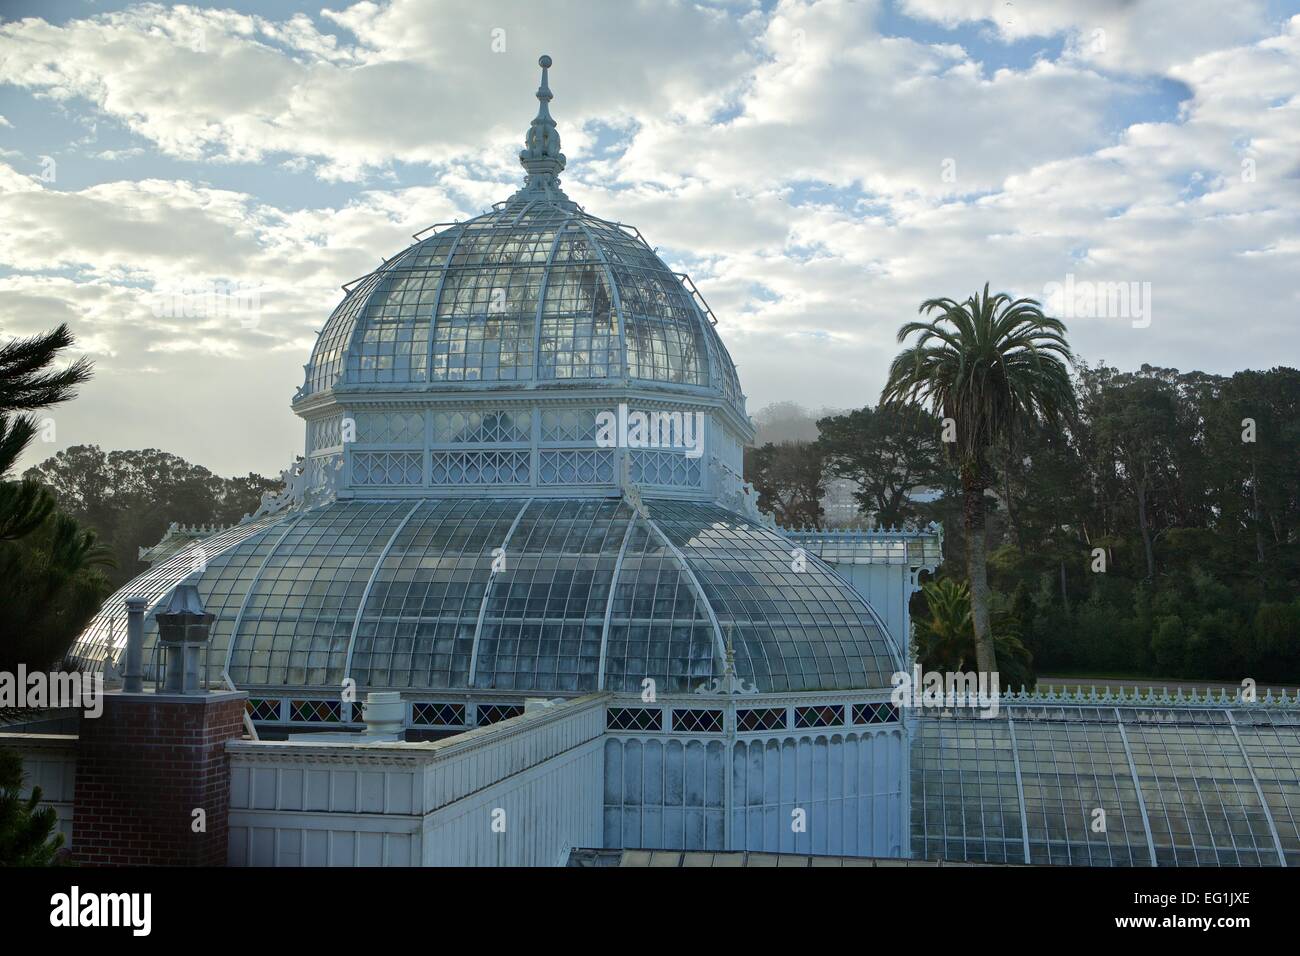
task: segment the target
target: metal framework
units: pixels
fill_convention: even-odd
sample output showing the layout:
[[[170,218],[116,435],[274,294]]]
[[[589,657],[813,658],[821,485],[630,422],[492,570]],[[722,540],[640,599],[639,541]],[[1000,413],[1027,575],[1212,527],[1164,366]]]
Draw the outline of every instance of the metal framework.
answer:
[[[629,453],[644,485],[657,493],[712,500],[736,490],[712,473],[711,459],[739,468],[731,452],[753,436],[734,365],[716,330],[712,311],[687,276],[671,271],[636,229],[588,214],[560,190],[558,175],[565,167],[544,81],[537,115],[527,133],[521,163],[529,174],[522,190],[478,217],[417,232],[413,244],[345,287],[345,294],[319,334],[293,407],[307,422],[307,481],[318,501],[351,496],[411,498],[439,494],[532,497],[547,493],[618,492],[619,471],[591,437],[543,449],[536,438],[525,443],[465,435],[440,448],[427,424],[423,436],[380,427],[353,440],[322,441],[341,421],[429,414],[458,400],[465,415],[509,414],[535,421],[545,411],[564,406],[593,418],[626,402],[641,410],[707,416],[700,458],[679,448]]]
[[[364,386],[443,383],[452,388],[492,382],[541,382],[585,380],[608,385],[638,381],[654,385],[693,386],[687,392],[716,395],[739,408],[742,399],[734,365],[691,283],[669,269],[639,235],[634,236],[564,200],[542,202],[517,198],[499,208],[425,237],[353,284],[320,333],[298,400],[323,392]],[[601,334],[614,335],[618,346],[597,343]]]
[[[1290,865],[1300,862],[1300,832],[1294,824],[1300,805],[1300,776],[1291,755],[1300,751],[1300,701],[1248,704],[1232,700],[1196,701],[1164,693],[1165,703],[1116,694],[1103,706],[1098,695],[1009,695],[997,716],[982,720],[974,710],[955,709],[921,714],[915,722],[912,768],[912,841],[914,855],[936,859],[1081,865]]]
[[[894,643],[867,603],[829,567],[814,558],[796,570],[788,539],[721,507],[698,502],[647,500],[648,518],[622,499],[424,498],[409,500],[348,500],[283,515],[250,535],[224,535],[204,541],[206,568],[196,580],[208,610],[215,615],[213,657],[236,684],[260,695],[287,688],[333,690],[349,677],[361,688],[424,692],[483,689],[527,693],[571,693],[637,690],[648,676],[662,692],[690,692],[722,676],[729,643],[734,647],[736,678],[767,692],[885,688],[899,665]],[[135,580],[107,602],[73,651],[90,665],[126,594],[151,596],[151,607],[190,572],[184,561],[166,561]],[[506,550],[506,570],[492,573],[496,548]],[[145,640],[154,642],[157,628],[149,620]]]
[[[472,687],[476,682],[479,650],[484,620],[486,616],[493,587],[498,578],[498,574],[494,557],[488,581],[485,587],[475,627],[470,659],[468,683]],[[533,499],[529,498],[523,503],[500,545],[501,556],[508,558],[508,549],[515,531]]]

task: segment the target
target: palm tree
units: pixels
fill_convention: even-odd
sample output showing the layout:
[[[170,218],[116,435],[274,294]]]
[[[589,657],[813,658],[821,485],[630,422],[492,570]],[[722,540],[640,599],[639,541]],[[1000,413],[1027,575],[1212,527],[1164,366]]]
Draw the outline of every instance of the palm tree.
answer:
[[[66,324],[50,332],[0,344],[0,670],[12,671],[19,662],[44,667],[58,660],[98,607],[108,585],[99,568],[112,560],[91,530],[82,528],[70,517],[58,511],[53,493],[35,480],[7,481],[5,477],[38,431],[38,422],[30,413],[74,398],[76,387],[89,378],[92,364],[84,357],[61,369],[52,367],[60,352],[74,343]]]
[[[917,658],[926,671],[964,672],[970,659],[976,656],[971,599],[969,587],[948,577],[922,585],[922,591],[926,604],[926,614],[914,620],[914,635]],[[1003,607],[992,612],[997,657],[1000,661],[999,686],[1010,689],[1034,684],[1032,656],[1020,639],[1020,620],[1011,608]]]
[[[972,615],[969,591],[966,585],[949,578],[922,584],[922,592],[926,603],[927,615],[914,620],[914,635],[918,659],[927,670],[963,671],[973,643]]]
[[[36,421],[30,415],[21,415],[11,420],[10,413],[32,411],[61,403],[75,397],[75,389],[90,377],[92,367],[90,361],[83,357],[62,370],[48,369],[59,353],[73,344],[73,337],[65,324],[50,332],[23,339],[13,339],[0,346],[0,479],[7,473],[37,431]]]
[[[92,363],[83,357],[60,371],[48,368],[60,352],[74,343],[66,323],[50,332],[23,339],[13,339],[0,345],[0,541],[21,539],[41,526],[55,510],[55,498],[36,481],[6,482],[5,477],[37,432],[37,421],[26,413],[11,418],[11,413],[38,410],[74,398],[76,387],[89,379]]]
[[[924,301],[918,311],[924,315],[939,313],[933,320],[904,323],[897,336],[900,345],[916,332],[919,337],[893,360],[881,403],[915,402],[929,407],[944,420],[950,455],[956,458],[963,494],[963,509],[977,666],[983,673],[997,670],[995,644],[991,634],[984,496],[992,481],[988,451],[1000,441],[1013,439],[1017,431],[1034,420],[1053,423],[1076,408],[1068,366],[1073,364],[1062,321],[1045,316],[1037,301],[990,294],[987,282],[983,291],[960,303],[946,297]]]

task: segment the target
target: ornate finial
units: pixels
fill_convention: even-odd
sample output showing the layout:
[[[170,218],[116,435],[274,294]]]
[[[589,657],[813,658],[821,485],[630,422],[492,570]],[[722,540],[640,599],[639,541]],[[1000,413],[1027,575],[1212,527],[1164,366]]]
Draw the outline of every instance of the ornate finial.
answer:
[[[720,677],[716,677],[696,688],[696,693],[704,695],[754,695],[758,693],[757,685],[746,682],[737,675],[735,667],[735,654],[732,639],[732,623],[726,624],[726,633],[722,673]]]
[[[553,97],[548,85],[548,71],[552,64],[551,56],[542,55],[538,62],[542,70],[541,82],[536,94],[539,104],[538,112],[526,133],[525,148],[520,154],[521,163],[529,175],[527,186],[544,188],[557,182],[556,177],[564,169],[566,161],[560,149],[560,140],[555,123],[550,114],[548,105]]]

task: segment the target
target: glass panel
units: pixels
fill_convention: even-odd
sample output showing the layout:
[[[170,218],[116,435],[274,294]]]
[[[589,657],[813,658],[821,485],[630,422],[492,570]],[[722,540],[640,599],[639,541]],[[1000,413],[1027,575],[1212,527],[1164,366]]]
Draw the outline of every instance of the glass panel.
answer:
[[[524,206],[508,205],[419,242],[358,283],[334,311],[318,339],[308,371],[306,394],[334,386],[346,367],[350,381],[360,383],[562,381],[630,378],[716,388],[738,407],[743,400],[733,364],[722,341],[694,296],[643,241],[612,223],[546,202]]]
[[[360,599],[380,554],[410,507],[410,503],[338,502],[301,516],[273,548],[246,604],[231,661],[231,676],[239,686],[308,686],[341,688],[348,645]]]
[[[361,334],[354,336],[347,362],[351,381],[365,383],[422,382],[427,380],[428,337],[433,302],[436,298],[442,272],[438,267],[412,268],[416,247],[411,248],[388,265],[357,320]]]
[[[601,637],[612,572],[630,513],[618,500],[533,502],[521,519],[505,552],[505,568],[493,580],[480,641],[476,686],[482,688],[577,692],[597,690]]]
[[[231,620],[243,596],[243,592],[260,562],[263,551],[279,536],[284,515],[276,515],[227,530],[183,549],[135,578],[108,598],[69,651],[69,658],[93,673],[101,670],[104,656],[111,647],[119,665],[121,649],[125,647],[127,618],[124,601],[127,596],[146,597],[148,610],[145,627],[144,660],[147,666],[156,659],[157,628],[152,615],[153,608],[183,580],[196,575],[199,590],[209,610],[218,616],[212,627],[213,647],[209,655],[209,666],[215,670],[210,679],[219,677]]]
[[[424,416],[417,412],[359,412],[353,416],[356,430],[355,440],[358,444],[403,445],[424,445]]]
[[[1020,812],[1010,734],[1006,719],[989,720],[923,717],[917,721],[911,758],[913,855],[923,858],[992,863],[1024,863]]]
[[[644,679],[654,679],[657,693],[689,693],[719,674],[714,630],[704,608],[699,605],[686,576],[681,571],[678,561],[641,519],[636,521],[631,531],[616,588],[609,629],[606,668],[606,689],[617,692],[642,692]]]
[[[632,378],[706,386],[709,382],[709,360],[703,326],[708,323],[680,282],[648,247],[611,224],[588,217],[583,222],[605,254],[617,287],[624,323],[629,373]]]
[[[535,319],[548,256],[554,244],[557,209],[544,219],[499,213],[466,222],[461,240],[454,252],[438,304],[433,346],[433,380],[438,381],[517,381],[533,379]]]
[[[483,411],[467,409],[434,412],[432,440],[436,444],[479,443],[527,443],[531,441],[531,411],[526,409]]]
[[[1288,867],[1300,865],[1300,711],[1283,711],[1242,710],[1234,712],[1240,738],[1253,768],[1278,833]]]
[[[520,499],[424,499],[397,537],[392,536],[413,502],[351,500],[240,527],[206,542],[199,589],[213,614],[212,679],[218,679],[235,621],[244,607],[230,671],[237,684],[252,689],[338,686],[346,675],[371,688],[466,688],[474,631],[493,556],[520,510]],[[606,658],[606,687],[640,694],[644,679],[654,679],[658,692],[691,692],[720,674],[715,629],[676,556],[640,518],[627,533],[630,511],[616,499],[535,500],[521,520],[486,615],[480,654],[482,686],[535,692],[595,689],[606,606],[611,612]],[[789,542],[726,511],[691,503],[651,501],[649,510],[691,564],[733,639],[740,676],[767,691],[887,686],[877,673],[888,668],[885,646],[860,603],[839,580],[815,568],[792,572]],[[111,620],[119,646],[126,632],[120,597],[138,591],[156,600],[196,569],[192,555],[168,561],[122,590],[77,643],[78,653],[101,659]],[[360,599],[389,540],[393,546],[378,571],[359,625],[351,675],[342,673]],[[610,581],[625,536],[627,550],[611,602]],[[517,454],[467,451],[446,454]]]
[[[1192,725],[1171,726],[1128,724],[1127,731],[1146,806],[1159,865],[1242,865],[1277,864],[1277,856],[1260,802],[1240,748],[1230,728]],[[1182,712],[1170,709],[1166,714],[1182,716]]]
[[[377,272],[365,278],[350,291],[331,315],[317,339],[308,368],[304,392],[308,394],[332,387],[338,380],[343,368],[344,356],[353,335],[358,314],[363,310],[370,295],[382,280],[382,274]]]
[[[608,288],[605,267],[589,246],[583,231],[571,226],[563,235],[547,281],[540,335],[539,379],[605,378],[622,376],[617,318]]]
[[[522,505],[521,501],[440,499],[424,501],[393,543],[380,569],[360,622],[352,670],[360,688],[465,688],[468,684],[474,634],[495,548],[500,547]]]
[[[757,683],[760,692],[888,687],[896,667],[887,636],[877,626],[861,598],[833,572],[809,561],[797,572],[791,543],[779,534],[747,522],[734,513],[712,506],[653,500],[649,504],[652,519],[685,556],[705,592],[722,629],[733,639],[739,676]]]
[[[1144,866],[1150,863],[1137,797],[1122,739],[1111,711],[1106,723],[1088,724],[1077,722],[1046,723],[1015,721],[1032,863],[1095,866]]]

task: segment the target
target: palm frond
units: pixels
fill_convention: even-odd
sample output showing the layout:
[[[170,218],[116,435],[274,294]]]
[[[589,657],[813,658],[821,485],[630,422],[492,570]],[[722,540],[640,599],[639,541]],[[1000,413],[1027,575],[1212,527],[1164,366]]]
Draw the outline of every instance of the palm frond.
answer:
[[[910,320],[899,328],[898,341],[912,343],[894,358],[880,401],[887,403],[916,402],[938,414],[956,419],[960,454],[964,460],[980,457],[986,447],[1034,420],[1051,421],[1074,412],[1076,404],[1070,370],[1074,363],[1063,321],[1045,315],[1038,300],[991,292],[987,282],[983,289],[960,303],[949,297],[926,299],[918,309],[929,321]]]
[[[36,421],[29,416],[19,416],[12,419],[0,413],[0,478],[6,475],[14,466],[24,450],[36,433]]]
[[[29,410],[57,404],[75,397],[75,388],[90,377],[93,366],[89,359],[82,357],[64,369],[48,370],[59,352],[73,345],[73,338],[65,323],[50,332],[12,340],[0,345],[0,411]]]
[[[22,538],[31,533],[47,521],[54,512],[56,504],[54,496],[38,482],[26,479],[20,482],[0,482],[0,541]]]

